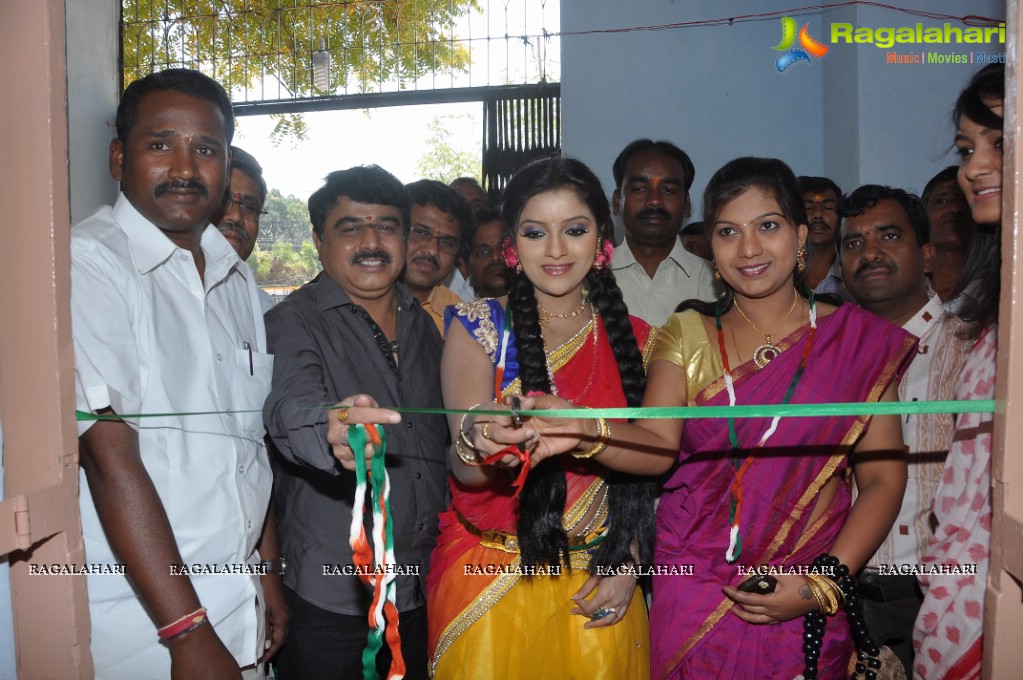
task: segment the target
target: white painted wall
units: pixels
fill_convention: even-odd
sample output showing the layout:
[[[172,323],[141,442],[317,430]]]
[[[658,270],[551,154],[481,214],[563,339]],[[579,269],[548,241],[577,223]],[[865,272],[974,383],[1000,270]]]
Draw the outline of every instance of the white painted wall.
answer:
[[[831,22],[848,22],[858,26],[942,26],[945,20],[927,19],[892,10],[863,6],[792,15],[800,24],[809,23],[809,35],[831,47],[827,55],[810,63],[800,61],[779,74],[773,62],[779,53],[770,48],[781,40],[780,16],[720,25],[604,33],[586,31],[656,26],[786,10],[806,3],[726,0],[565,0],[562,4],[563,151],[588,163],[600,177],[609,196],[614,187],[610,166],[620,150],[634,138],[669,139],[690,153],[697,170],[692,195],[696,220],[704,188],[712,173],[726,161],[741,155],[775,156],[787,161],[797,174],[830,176],[847,192],[864,183],[890,184],[918,192],[932,175],[955,160],[949,154],[953,131],[948,118],[957,93],[980,65],[897,65],[884,63],[886,51],[871,45],[830,44]],[[1004,1],[907,0],[902,6],[957,16],[972,14],[1005,19]],[[1004,51],[1004,45],[900,46],[892,49],[900,52],[925,49],[938,52]]]

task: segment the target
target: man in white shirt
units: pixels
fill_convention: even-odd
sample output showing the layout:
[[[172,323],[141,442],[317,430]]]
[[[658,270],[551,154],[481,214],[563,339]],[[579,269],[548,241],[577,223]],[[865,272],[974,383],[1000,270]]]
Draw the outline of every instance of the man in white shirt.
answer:
[[[670,142],[641,139],[629,144],[619,155],[612,166],[616,186],[612,198],[614,214],[621,217],[626,231],[625,242],[616,249],[611,266],[630,313],[656,326],[662,325],[680,303],[688,299],[713,300],[716,295],[712,267],[708,262],[686,250],[678,238],[683,223],[691,214],[690,190],[695,174],[694,166],[686,153]]]
[[[927,278],[935,251],[930,239],[927,213],[918,199],[902,190],[870,184],[855,190],[843,201],[839,260],[846,287],[860,305],[919,337],[918,354],[899,385],[899,401],[954,400],[955,388],[971,343],[962,337],[962,321],[946,313],[938,296],[928,289]],[[952,441],[954,422],[953,414],[922,414],[903,416],[903,435],[909,461],[907,485],[902,507],[891,532],[861,574],[860,587],[867,624],[877,643],[890,645],[908,669],[912,669],[912,640],[913,624],[922,599],[913,574],[899,575],[899,567],[918,565],[931,536],[931,504],[942,475],[944,460]]]
[[[72,325],[78,410],[108,417],[79,422],[82,524],[88,562],[124,565],[124,574],[89,575],[88,584],[95,678],[262,678],[261,663],[282,645],[289,617],[281,588],[275,530],[267,519],[272,477],[263,443],[261,408],[269,389],[272,368],[253,274],[209,219],[225,197],[234,112],[222,86],[196,71],[173,68],[131,83],[123,95],[117,111],[117,138],[110,144],[110,170],[122,189],[115,206],[105,206],[72,229]]]

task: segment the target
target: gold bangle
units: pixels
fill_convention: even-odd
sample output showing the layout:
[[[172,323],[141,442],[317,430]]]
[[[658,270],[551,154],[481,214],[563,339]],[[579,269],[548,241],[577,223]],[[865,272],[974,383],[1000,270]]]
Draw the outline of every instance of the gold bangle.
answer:
[[[607,448],[611,435],[610,427],[605,418],[599,417],[595,419],[597,424],[597,433],[592,446],[585,451],[572,453],[572,456],[579,459],[587,459],[592,458],[604,452]]]
[[[829,616],[836,614],[839,608],[839,600],[836,594],[837,586],[833,589],[832,584],[829,578],[816,574],[807,574],[808,583],[811,583],[811,588],[818,597],[818,602],[823,613]]]
[[[479,450],[469,438],[465,428],[465,421],[471,411],[483,405],[482,401],[466,410],[468,411],[462,415],[459,425],[459,437],[465,446],[478,454]]]
[[[461,439],[456,437],[455,442],[454,441],[456,453],[461,461],[466,465],[472,467],[481,467],[483,464],[482,459],[478,451],[474,449],[470,450],[463,448]]]
[[[828,609],[828,603],[822,587],[820,583],[807,574],[807,581],[813,595],[817,603],[819,611],[826,613]]]

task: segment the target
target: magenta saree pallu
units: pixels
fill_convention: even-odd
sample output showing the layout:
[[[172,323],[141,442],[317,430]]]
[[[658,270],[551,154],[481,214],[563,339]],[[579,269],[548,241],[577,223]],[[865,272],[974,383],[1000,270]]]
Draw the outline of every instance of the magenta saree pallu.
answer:
[[[650,626],[652,641],[652,674],[654,678],[794,678],[803,672],[802,617],[775,625],[751,625],[728,612],[733,603],[721,591],[722,585],[736,585],[745,578],[738,567],[765,565],[784,567],[808,566],[819,553],[829,551],[851,507],[849,484],[840,484],[832,501],[810,527],[819,491],[829,479],[844,472],[850,451],[869,423],[869,416],[783,418],[765,448],[752,452],[754,459],[743,480],[744,497],[740,526],[743,550],[736,564],[727,564],[730,489],[735,475],[725,419],[686,420],[677,466],[666,485],[658,508],[655,562],[659,565],[685,565],[693,576],[655,576]],[[908,364],[916,338],[873,315],[847,304],[820,321],[806,368],[790,403],[876,402]],[[809,326],[804,326],[778,344],[784,351],[759,372],[751,360],[733,371],[737,404],[780,404],[806,349]],[[711,343],[697,318],[677,327],[693,337],[677,339],[689,378],[689,404],[725,407],[729,403],[718,355],[706,360]],[[853,648],[844,614],[829,618],[819,661],[819,678],[848,677],[846,666]],[[770,424],[768,417],[736,420],[740,461],[746,458]],[[652,360],[663,358],[656,349]]]

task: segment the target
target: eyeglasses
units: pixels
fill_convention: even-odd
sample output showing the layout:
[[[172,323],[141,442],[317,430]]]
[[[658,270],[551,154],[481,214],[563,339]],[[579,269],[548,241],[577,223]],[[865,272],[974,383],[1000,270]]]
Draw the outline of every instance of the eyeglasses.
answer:
[[[460,244],[458,240],[450,236],[435,236],[429,231],[420,227],[412,227],[410,231],[410,240],[422,244],[435,240],[438,242],[438,249],[442,252],[448,255],[458,255]]]
[[[222,209],[225,214],[231,210],[234,205],[238,205],[243,215],[257,220],[259,216],[268,214],[268,211],[259,204],[254,201],[248,200],[242,200],[242,195],[239,193],[229,194],[225,195],[222,205]]]

